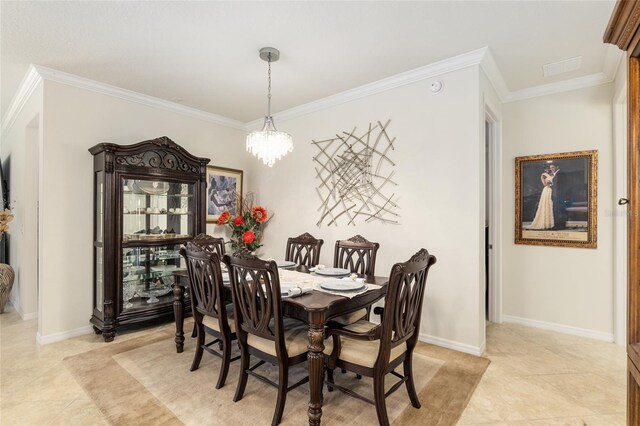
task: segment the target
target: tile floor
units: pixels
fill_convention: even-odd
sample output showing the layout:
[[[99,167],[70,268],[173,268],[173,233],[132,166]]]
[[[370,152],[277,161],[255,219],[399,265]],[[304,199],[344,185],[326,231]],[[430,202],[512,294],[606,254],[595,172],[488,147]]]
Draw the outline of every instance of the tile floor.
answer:
[[[459,422],[460,425],[488,424],[493,425],[602,425],[610,426],[626,424],[626,357],[624,348],[615,344],[543,330],[508,324],[489,324],[487,328],[487,348],[485,354],[491,362]]]
[[[465,425],[619,425],[625,425],[625,349],[616,345],[568,335],[519,326],[490,324],[487,329],[487,355],[492,361],[458,424]],[[38,346],[35,342],[37,320],[23,321],[14,311],[0,315],[0,425],[103,425],[108,423],[61,363],[65,357],[99,347],[104,344],[101,337],[91,334],[44,346]],[[145,330],[118,335],[117,340],[129,339]]]

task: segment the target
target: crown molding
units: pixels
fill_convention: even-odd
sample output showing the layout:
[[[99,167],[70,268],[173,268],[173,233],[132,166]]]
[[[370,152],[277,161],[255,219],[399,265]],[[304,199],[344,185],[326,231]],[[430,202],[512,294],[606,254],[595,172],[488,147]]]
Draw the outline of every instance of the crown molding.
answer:
[[[12,100],[0,126],[0,131],[2,134],[12,126],[20,113],[31,96],[43,79],[34,66],[30,65],[25,76],[19,86],[17,91]]]
[[[486,46],[466,53],[443,60],[405,72],[351,89],[343,92],[314,101],[274,114],[274,119],[280,122],[290,120],[308,114],[392,89],[454,71],[480,64],[488,49]],[[251,130],[261,127],[264,119],[260,118],[246,123],[247,130]]]
[[[565,92],[610,83],[614,80],[605,74],[601,72],[572,79],[532,87],[512,92],[502,101],[506,103],[518,101],[546,95],[550,95]]]
[[[501,102],[504,102],[509,95],[509,91],[500,70],[490,49],[486,47],[486,52],[482,59],[480,65],[493,87]]]
[[[609,44],[606,51],[603,69],[603,73],[609,77],[613,81],[615,78],[619,67],[621,63],[625,53],[613,45]]]
[[[505,103],[595,86],[612,82],[622,59],[622,54],[616,50],[609,50],[605,58],[604,72],[510,92],[491,51],[487,46],[454,57],[443,60],[308,103],[274,114],[274,120],[286,121],[321,110],[413,83],[472,66],[479,65],[486,75],[501,101]],[[165,100],[38,65],[30,65],[28,70],[6,113],[1,125],[2,134],[12,126],[23,107],[36,88],[43,80],[47,80],[115,97],[242,131],[248,131],[259,128],[263,125],[264,117],[246,123]]]
[[[182,105],[166,100],[143,94],[86,78],[41,66],[33,65],[44,80],[48,80],[99,93],[108,95],[129,101],[179,114],[193,118],[236,129],[245,130],[245,126],[242,122],[219,115],[206,112],[190,107]]]

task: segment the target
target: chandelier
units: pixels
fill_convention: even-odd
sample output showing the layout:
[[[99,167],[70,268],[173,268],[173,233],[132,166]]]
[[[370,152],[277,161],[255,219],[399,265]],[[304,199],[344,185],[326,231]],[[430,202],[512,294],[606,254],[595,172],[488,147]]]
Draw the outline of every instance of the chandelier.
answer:
[[[272,167],[274,163],[285,155],[293,150],[293,145],[292,138],[288,133],[277,130],[274,124],[270,109],[271,105],[271,61],[275,62],[279,59],[280,53],[276,48],[266,47],[259,50],[260,58],[268,62],[268,108],[267,115],[264,120],[264,125],[260,131],[253,131],[247,136],[246,143],[246,147],[247,151],[262,160],[265,165]]]

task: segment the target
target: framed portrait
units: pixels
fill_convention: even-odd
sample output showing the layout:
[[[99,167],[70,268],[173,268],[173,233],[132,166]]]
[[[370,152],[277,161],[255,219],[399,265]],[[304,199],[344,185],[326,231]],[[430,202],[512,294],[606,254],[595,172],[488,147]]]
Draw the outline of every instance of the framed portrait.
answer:
[[[520,244],[591,248],[597,248],[597,150],[518,157],[515,160],[515,200],[516,204],[515,219],[515,243]]]
[[[207,181],[206,196],[206,218],[207,222],[216,222],[219,216],[223,211],[228,210],[233,218],[239,211],[239,205],[243,187],[243,171],[234,169],[212,166],[207,166],[206,183]]]

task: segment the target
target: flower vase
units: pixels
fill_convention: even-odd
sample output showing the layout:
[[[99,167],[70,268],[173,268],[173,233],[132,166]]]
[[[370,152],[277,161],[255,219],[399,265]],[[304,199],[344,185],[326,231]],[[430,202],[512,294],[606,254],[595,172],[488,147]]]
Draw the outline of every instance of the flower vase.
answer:
[[[6,264],[0,263],[0,314],[4,312],[4,307],[9,298],[12,288],[14,282],[15,274],[13,269],[10,265]]]

